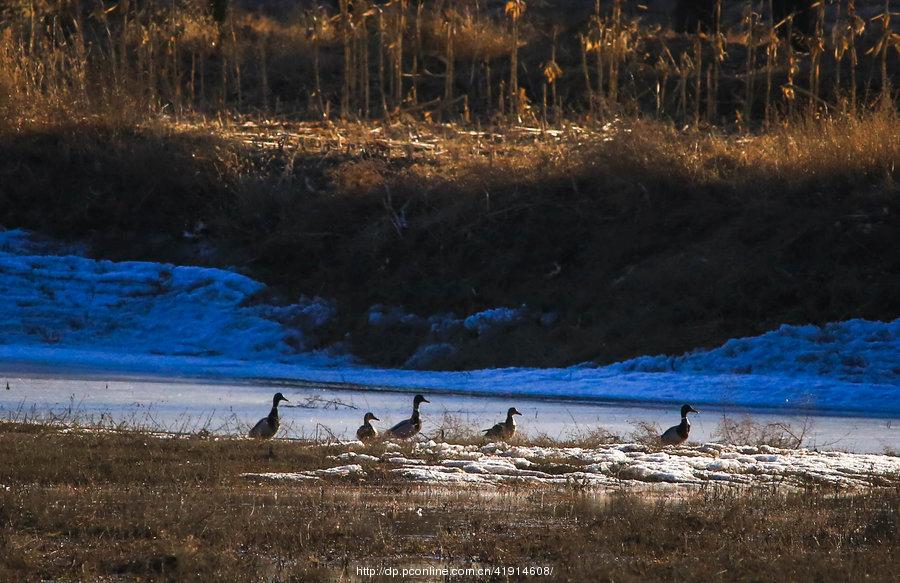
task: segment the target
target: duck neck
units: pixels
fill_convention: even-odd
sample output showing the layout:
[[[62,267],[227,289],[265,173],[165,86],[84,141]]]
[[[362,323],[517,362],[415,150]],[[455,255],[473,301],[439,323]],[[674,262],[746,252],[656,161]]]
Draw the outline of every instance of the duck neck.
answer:
[[[515,427],[515,420],[513,415],[508,413],[507,417],[506,422],[505,421],[507,427]]]
[[[680,428],[686,432],[689,431],[690,427],[690,423],[686,415],[682,417],[680,424]]]
[[[269,423],[277,423],[279,419],[278,407],[276,402],[273,406],[268,416]]]

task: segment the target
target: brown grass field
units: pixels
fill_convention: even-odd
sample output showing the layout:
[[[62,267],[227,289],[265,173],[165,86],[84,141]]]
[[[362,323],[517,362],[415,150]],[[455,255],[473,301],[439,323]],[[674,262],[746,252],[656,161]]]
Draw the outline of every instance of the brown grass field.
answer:
[[[274,581],[393,580],[386,574],[375,577],[357,575],[357,568],[550,567],[552,574],[527,580],[570,581],[646,581],[650,580],[725,581],[802,581],[893,580],[900,529],[900,492],[893,488],[858,491],[707,488],[691,493],[596,492],[566,487],[510,486],[489,490],[441,488],[403,483],[377,471],[364,480],[300,482],[256,482],[239,477],[242,472],[294,471],[327,467],[326,456],[337,451],[332,447],[280,441],[270,445],[239,439],[171,438],[136,432],[99,433],[6,423],[0,427],[0,579],[8,581]],[[526,580],[521,576],[498,573],[483,580]]]

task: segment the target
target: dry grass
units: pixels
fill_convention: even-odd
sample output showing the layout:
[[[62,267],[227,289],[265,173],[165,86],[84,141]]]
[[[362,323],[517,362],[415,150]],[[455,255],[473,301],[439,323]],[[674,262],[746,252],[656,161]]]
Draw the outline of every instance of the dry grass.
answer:
[[[42,426],[0,425],[0,579],[246,580],[311,581],[355,577],[357,566],[407,567],[416,565],[471,566],[529,565],[553,567],[552,580],[750,580],[890,580],[899,533],[900,493],[890,490],[835,494],[814,489],[801,493],[707,490],[682,498],[658,498],[626,493],[599,496],[570,489],[539,490],[518,486],[487,492],[439,489],[398,483],[372,467],[366,482],[256,483],[238,477],[241,472],[290,471],[327,467],[332,449],[278,441],[270,457],[267,445],[233,439],[163,439],[140,433],[113,434],[63,433]]]
[[[437,427],[428,435],[433,437],[436,441],[461,444],[477,444],[485,442],[484,434],[482,429],[461,416],[445,411],[442,415],[441,420]]]
[[[603,118],[614,112],[638,112],[696,126],[706,124],[743,128],[790,118],[797,112],[839,112],[871,107],[879,101],[893,102],[889,84],[897,69],[896,34],[877,17],[883,5],[879,0],[855,0],[858,15],[851,15],[844,3],[829,3],[822,24],[788,42],[785,23],[759,16],[749,0],[724,11],[717,37],[690,26],[687,32],[674,32],[672,8],[661,4],[650,13],[627,2],[600,3],[596,12],[589,0],[561,10],[553,3],[511,3],[517,10],[504,10],[505,2],[482,5],[466,0],[424,4],[421,10],[407,2],[373,3],[301,2],[281,10],[235,7],[218,23],[209,12],[208,3],[195,0],[117,4],[103,11],[92,2],[81,0],[62,4],[16,1],[4,5],[0,37],[0,108],[27,119],[64,119],[97,114],[130,120],[200,111],[286,114],[321,119],[340,114],[341,118],[462,119],[558,120],[572,116]],[[552,117],[540,108],[547,62],[554,62]],[[716,76],[704,75],[704,66],[716,60]],[[581,38],[588,39],[583,59]],[[469,95],[464,107],[458,97]]]
[[[515,437],[511,442],[531,446],[551,448],[594,448],[604,445],[620,442],[622,438],[601,426],[582,426],[576,423],[573,418],[573,423],[563,436],[553,436],[546,433],[537,433],[526,438],[519,436]]]
[[[802,422],[793,424],[781,421],[762,423],[755,421],[749,414],[738,418],[729,417],[724,415],[712,434],[713,438],[727,444],[744,445],[767,445],[780,448],[793,449],[804,447],[807,435],[812,427],[812,422],[809,418]]]
[[[661,446],[660,437],[663,431],[657,423],[645,421],[638,421],[633,423],[634,429],[629,436],[630,440],[643,445],[653,447],[657,447]]]

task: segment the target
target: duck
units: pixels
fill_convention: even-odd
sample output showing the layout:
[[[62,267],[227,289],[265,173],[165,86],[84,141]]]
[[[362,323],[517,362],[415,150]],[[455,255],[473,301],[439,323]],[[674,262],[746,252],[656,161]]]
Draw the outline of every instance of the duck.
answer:
[[[431,403],[423,395],[419,394],[414,396],[413,405],[413,411],[411,417],[398,423],[389,429],[384,434],[386,438],[405,439],[411,438],[421,430],[421,422],[419,410],[420,403]]]
[[[379,435],[376,429],[372,426],[371,421],[380,421],[373,413],[367,412],[364,416],[364,420],[363,425],[359,427],[356,433],[356,436],[359,441],[366,443],[376,440]]]
[[[684,404],[681,408],[681,420],[680,424],[669,428],[661,435],[660,439],[663,445],[679,445],[683,443],[688,439],[690,431],[690,424],[687,417],[688,413],[700,413],[689,404]]]
[[[487,439],[494,439],[507,440],[513,437],[516,431],[516,426],[514,418],[515,415],[523,415],[514,407],[510,407],[507,412],[507,416],[505,422],[501,422],[496,424],[492,427],[483,431]]]
[[[280,420],[278,410],[278,405],[280,401],[290,402],[284,397],[282,393],[278,392],[273,397],[273,404],[268,416],[259,420],[255,426],[249,431],[249,437],[257,439],[271,439],[277,432],[280,425]]]

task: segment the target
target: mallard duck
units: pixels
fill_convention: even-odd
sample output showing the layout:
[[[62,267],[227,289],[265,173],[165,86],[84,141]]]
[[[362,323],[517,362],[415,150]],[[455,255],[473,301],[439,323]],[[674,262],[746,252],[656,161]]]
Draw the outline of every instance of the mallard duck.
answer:
[[[410,418],[400,422],[386,431],[384,435],[386,438],[403,439],[407,439],[417,434],[421,429],[421,422],[419,410],[420,403],[430,403],[421,393],[414,396],[413,405],[413,412]]]
[[[505,422],[501,422],[488,429],[484,430],[485,437],[489,439],[494,439],[507,440],[513,437],[516,431],[516,426],[514,418],[514,415],[523,415],[514,407],[508,408],[508,410]]]
[[[688,413],[700,413],[690,405],[684,404],[681,408],[681,423],[668,429],[662,434],[660,438],[663,445],[678,445],[683,443],[688,439],[690,430],[690,424],[687,417]]]
[[[378,432],[371,424],[371,420],[380,421],[373,413],[367,412],[364,416],[364,420],[363,425],[359,427],[356,433],[356,438],[364,443],[373,441],[378,438]]]
[[[290,402],[279,392],[273,396],[273,404],[268,416],[260,420],[249,432],[249,437],[257,439],[271,439],[277,432],[280,425],[280,420],[278,410],[278,405],[280,401]]]

